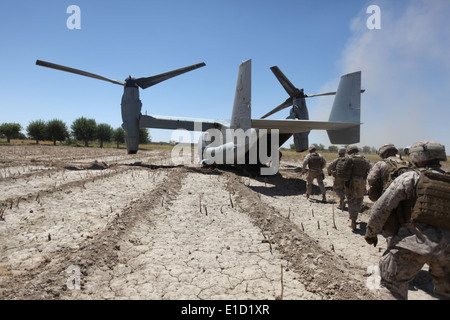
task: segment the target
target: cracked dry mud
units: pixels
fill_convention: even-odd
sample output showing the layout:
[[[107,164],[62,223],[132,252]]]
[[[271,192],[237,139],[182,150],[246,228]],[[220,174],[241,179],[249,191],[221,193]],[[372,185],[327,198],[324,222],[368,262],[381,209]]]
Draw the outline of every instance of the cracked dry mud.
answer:
[[[276,176],[253,177],[225,168],[203,168],[196,165],[174,166],[170,159],[170,150],[141,150],[137,155],[127,155],[124,150],[42,146],[0,146],[0,207],[4,216],[0,223],[0,299],[172,299],[278,299],[301,300],[334,299],[342,300],[376,299],[376,291],[369,290],[367,283],[373,275],[368,273],[368,268],[377,264],[385,248],[381,235],[378,247],[366,245],[363,236],[369,212],[365,210],[360,216],[358,230],[354,233],[348,228],[348,212],[338,210],[333,200],[331,177],[325,179],[329,203],[320,203],[319,191],[309,201],[304,197],[305,183],[298,171],[299,163],[290,163],[282,160],[280,172]],[[431,299],[429,278],[423,276],[416,279],[410,291],[410,299]]]

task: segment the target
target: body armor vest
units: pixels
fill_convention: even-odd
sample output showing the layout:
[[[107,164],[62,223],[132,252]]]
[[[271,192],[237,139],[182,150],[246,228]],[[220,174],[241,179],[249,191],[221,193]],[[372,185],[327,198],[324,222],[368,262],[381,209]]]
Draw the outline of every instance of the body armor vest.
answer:
[[[364,157],[360,155],[356,155],[351,158],[352,160],[353,166],[352,175],[356,177],[361,177],[366,178],[368,173],[367,169],[367,165],[366,161]]]
[[[309,168],[321,169],[322,167],[322,160],[320,155],[316,153],[312,153],[311,152],[310,157],[308,164]]]
[[[440,173],[429,170],[422,170],[420,176],[416,189],[417,198],[411,214],[411,221],[422,223],[446,229],[450,229],[450,173]]]
[[[347,181],[351,178],[352,172],[352,162],[351,158],[347,157],[343,157],[338,159],[336,166],[336,177],[343,180],[343,181]]]

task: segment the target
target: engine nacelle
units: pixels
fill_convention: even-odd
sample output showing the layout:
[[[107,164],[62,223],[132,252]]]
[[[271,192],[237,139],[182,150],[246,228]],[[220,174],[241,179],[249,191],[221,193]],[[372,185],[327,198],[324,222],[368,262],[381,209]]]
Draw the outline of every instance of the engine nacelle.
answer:
[[[297,133],[293,134],[294,141],[295,147],[296,152],[302,152],[308,150],[309,146],[309,132],[304,132],[300,133]]]
[[[127,148],[128,154],[133,154],[137,153],[139,145],[139,124],[141,112],[142,104],[141,100],[139,98],[139,92],[137,87],[133,87],[125,87],[122,99],[121,107],[123,124],[121,125],[125,131],[125,140]]]

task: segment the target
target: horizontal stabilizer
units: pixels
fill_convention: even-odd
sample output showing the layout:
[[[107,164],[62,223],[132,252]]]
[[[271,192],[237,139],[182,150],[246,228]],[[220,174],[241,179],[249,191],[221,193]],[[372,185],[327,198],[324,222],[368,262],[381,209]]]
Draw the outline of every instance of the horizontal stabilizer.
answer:
[[[302,132],[307,132],[311,130],[341,130],[355,127],[359,127],[360,123],[342,122],[313,121],[307,120],[278,120],[256,119],[252,119],[252,128],[261,129],[279,129],[279,133],[282,134],[287,133],[292,134]]]

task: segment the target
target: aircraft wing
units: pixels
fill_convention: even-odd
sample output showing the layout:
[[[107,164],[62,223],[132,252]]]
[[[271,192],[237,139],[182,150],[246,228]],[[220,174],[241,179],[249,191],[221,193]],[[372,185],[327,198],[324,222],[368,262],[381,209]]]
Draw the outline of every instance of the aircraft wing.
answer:
[[[307,132],[311,130],[340,130],[360,126],[362,123],[348,122],[338,122],[320,121],[298,120],[278,120],[256,119],[252,119],[252,128],[261,129],[279,129],[279,134],[291,134],[303,132]]]
[[[302,132],[307,132],[313,130],[339,130],[357,127],[362,123],[350,122],[314,121],[306,120],[292,120],[286,119],[280,120],[252,119],[252,128],[259,129],[279,129],[279,134],[292,134]],[[176,117],[168,116],[155,116],[141,115],[140,122],[140,127],[175,130],[178,129],[185,129],[189,131],[205,131],[214,128],[221,130],[223,128],[229,128],[230,124],[227,120],[216,120],[197,118]]]
[[[215,128],[220,130],[224,127],[229,127],[229,123],[225,120],[216,120],[196,118],[175,117],[165,116],[155,116],[141,115],[140,120],[140,127],[162,129],[169,129],[173,130],[180,129],[184,129],[190,131],[204,131]]]

